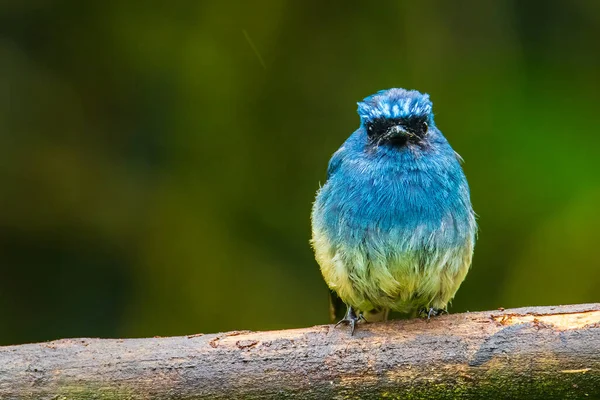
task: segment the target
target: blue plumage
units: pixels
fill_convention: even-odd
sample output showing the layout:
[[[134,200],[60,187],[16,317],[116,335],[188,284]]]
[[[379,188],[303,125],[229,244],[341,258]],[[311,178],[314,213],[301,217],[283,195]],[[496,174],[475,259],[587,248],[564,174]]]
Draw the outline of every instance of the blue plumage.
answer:
[[[330,159],[327,181],[317,194],[312,213],[313,247],[326,282],[349,307],[346,319],[353,326],[358,317],[355,313],[363,313],[367,320],[382,319],[389,309],[406,312],[422,309],[445,309],[463,280],[470,266],[475,239],[476,223],[470,200],[468,185],[456,154],[434,123],[431,103],[428,95],[402,89],[389,89],[368,97],[357,105],[362,124]]]

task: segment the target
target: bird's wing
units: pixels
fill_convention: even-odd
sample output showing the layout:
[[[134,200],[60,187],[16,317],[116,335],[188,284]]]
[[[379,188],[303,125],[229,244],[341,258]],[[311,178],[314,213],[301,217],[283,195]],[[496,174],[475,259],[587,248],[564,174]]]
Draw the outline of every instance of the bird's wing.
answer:
[[[329,162],[327,172],[327,179],[329,179],[339,168],[342,163],[342,162],[344,155],[345,149],[343,146],[340,148],[334,153]]]

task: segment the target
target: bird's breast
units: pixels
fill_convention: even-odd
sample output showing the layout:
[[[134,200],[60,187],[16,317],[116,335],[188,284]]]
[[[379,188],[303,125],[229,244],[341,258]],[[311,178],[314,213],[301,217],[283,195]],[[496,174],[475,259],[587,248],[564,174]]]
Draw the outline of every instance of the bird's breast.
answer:
[[[320,191],[316,199],[313,221],[317,220],[320,230],[334,242],[342,243],[347,246],[358,245],[367,241],[372,242],[385,241],[399,249],[423,245],[440,245],[450,246],[458,244],[468,236],[472,217],[468,195],[468,188],[462,172],[442,171],[415,167],[413,168],[391,168],[374,170],[360,169],[341,171],[330,179]]]

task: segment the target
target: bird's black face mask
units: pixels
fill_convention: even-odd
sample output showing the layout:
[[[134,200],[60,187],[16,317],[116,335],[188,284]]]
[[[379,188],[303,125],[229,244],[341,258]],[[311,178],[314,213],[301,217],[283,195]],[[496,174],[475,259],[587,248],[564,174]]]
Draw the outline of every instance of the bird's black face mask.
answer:
[[[420,144],[428,132],[428,126],[426,117],[394,118],[390,118],[380,117],[365,123],[368,138],[370,142],[376,145],[387,144],[398,146],[403,146],[409,143]]]

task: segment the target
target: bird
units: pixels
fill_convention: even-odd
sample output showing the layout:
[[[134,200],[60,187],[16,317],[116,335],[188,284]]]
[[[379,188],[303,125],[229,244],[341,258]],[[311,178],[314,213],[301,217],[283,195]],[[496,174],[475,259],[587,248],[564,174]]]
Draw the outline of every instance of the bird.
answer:
[[[465,278],[471,266],[477,231],[476,215],[471,203],[469,186],[461,165],[463,161],[434,123],[433,106],[428,94],[400,88],[391,88],[374,94],[357,103],[360,125],[332,156],[328,164],[326,181],[317,191],[311,214],[312,235],[311,243],[323,277],[328,286],[347,306],[346,315],[337,323],[350,325],[352,336],[358,321],[370,322],[386,320],[390,311],[427,315],[427,319],[444,312]]]

